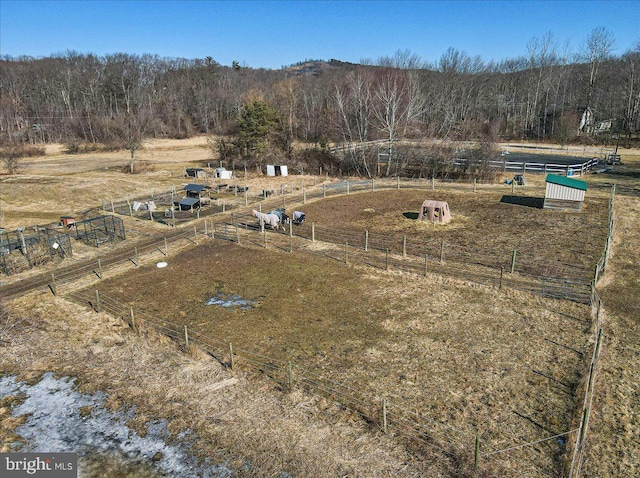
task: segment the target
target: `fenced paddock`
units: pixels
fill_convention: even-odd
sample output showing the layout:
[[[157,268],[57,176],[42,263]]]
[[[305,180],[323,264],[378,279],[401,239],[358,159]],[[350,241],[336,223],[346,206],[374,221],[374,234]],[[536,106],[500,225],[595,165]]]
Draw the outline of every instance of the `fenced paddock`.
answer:
[[[0,233],[0,272],[9,275],[20,273],[31,268],[40,266],[52,261],[70,257],[73,253],[70,237],[66,232],[38,226],[31,230],[26,230],[22,232],[14,232],[4,231]]]
[[[123,220],[117,216],[109,215],[103,215],[79,221],[74,224],[74,239],[83,241],[85,244],[97,247],[104,243],[121,241],[126,239],[126,234]]]
[[[152,267],[140,267],[137,274],[99,284],[100,293],[90,290],[72,293],[73,299],[120,316],[135,330],[154,330],[171,337],[188,350],[189,340],[231,366],[260,371],[272,376],[284,390],[296,387],[328,396],[361,413],[372,424],[409,441],[422,456],[437,454],[439,469],[454,477],[475,466],[489,474],[503,476],[562,476],[568,472],[573,442],[583,449],[587,423],[576,419],[572,404],[581,393],[582,369],[591,351],[587,342],[593,324],[587,307],[505,291],[492,295],[483,290],[445,281],[428,281],[412,288],[394,273],[373,285],[362,284],[362,274],[343,278],[341,254],[324,254],[334,266],[321,266],[296,254],[283,254],[294,236],[270,234],[267,250],[246,250],[261,256],[241,259],[236,249],[226,258],[223,250],[240,237],[235,226],[224,227],[228,246],[195,250],[171,261],[171,268],[180,263],[183,279],[171,271],[170,291],[154,294],[162,303],[145,303],[149,284],[159,284],[150,276],[161,271]],[[253,291],[262,303],[257,314],[234,311],[215,317],[202,314],[201,299],[224,288]],[[330,314],[314,298],[314,294],[344,308]],[[441,301],[424,301],[425,291],[434,291]],[[336,289],[336,283],[358,284],[363,287]],[[353,258],[347,244],[344,262],[348,265]],[[585,397],[593,397],[593,385],[588,385]],[[407,258],[395,253],[399,265]],[[208,231],[218,237],[218,225]],[[288,337],[279,336],[280,331],[292,332]],[[495,298],[482,306],[488,295]],[[305,283],[305,274],[314,279]],[[188,287],[176,289],[175,283]],[[282,243],[271,242],[276,236]]]
[[[420,190],[373,190],[369,184],[365,194],[346,194],[301,206],[309,219],[303,225],[290,227],[288,231],[296,241],[268,233],[263,236],[255,218],[248,214],[232,214],[229,220],[215,225],[216,237],[235,240],[235,227],[261,235],[252,240],[257,244],[273,243],[283,249],[313,250],[312,246],[300,240],[334,244],[346,249],[354,262],[389,263],[397,268],[422,272],[426,269],[431,272],[468,279],[491,285],[502,283],[518,289],[532,291],[548,296],[588,302],[592,282],[595,278],[595,266],[601,253],[601,245],[607,236],[606,219],[609,209],[606,199],[594,198],[589,200],[583,213],[555,213],[534,208],[502,203],[499,192],[472,193],[448,189],[444,193],[452,206],[453,222],[446,226],[434,225],[415,220],[411,214],[411,205],[417,210],[424,192]],[[277,203],[262,204],[262,210],[266,211]],[[380,253],[387,255],[383,260]]]
[[[575,303],[538,298],[516,292],[492,294],[457,283],[420,278],[399,280],[395,273],[372,278],[334,261],[274,250],[248,249],[218,242],[190,250],[171,260],[169,268],[142,267],[120,279],[100,281],[98,296],[93,289],[71,293],[72,299],[110,312],[141,332],[152,329],[174,338],[180,346],[197,345],[228,365],[240,370],[265,372],[285,390],[293,387],[329,397],[362,414],[373,425],[410,442],[420,457],[438,456],[438,466],[450,476],[473,467],[476,437],[480,440],[478,468],[502,476],[557,476],[564,473],[566,446],[578,429],[571,416],[583,358],[588,355],[589,308]],[[255,309],[242,311],[203,306],[206,298],[219,292],[232,292],[260,303]],[[154,301],[148,292],[151,283],[154,291]]]
[[[436,295],[442,300],[427,305],[413,302],[406,290],[397,297],[410,322],[394,311],[385,321],[373,316],[374,323],[382,322],[393,335],[403,334],[399,344],[393,344],[375,327],[370,331],[375,341],[350,338],[349,332],[368,328],[360,318],[353,327],[346,326],[349,310],[343,310],[332,319],[340,323],[336,328],[323,320],[322,308],[309,301],[299,272],[316,261],[276,259],[288,249],[270,242],[261,259],[239,260],[250,268],[246,273],[238,270],[238,251],[232,252],[228,261],[217,247],[210,252],[194,248],[190,263],[179,260],[185,279],[172,275],[180,283],[202,290],[202,277],[216,278],[205,284],[207,292],[186,296],[183,289],[153,295],[175,303],[172,313],[165,302],[141,309],[149,284],[156,284],[145,275],[159,271],[153,267],[135,268],[144,273],[129,283],[100,284],[100,295],[91,290],[73,293],[74,300],[92,304],[126,320],[136,330],[153,330],[174,338],[183,347],[190,340],[228,365],[267,373],[285,390],[296,386],[317,394],[323,394],[361,413],[371,424],[410,441],[419,455],[435,461],[437,469],[456,476],[475,462],[478,469],[499,476],[561,476],[567,474],[570,462],[580,463],[580,450],[584,449],[595,375],[588,374],[583,419],[577,420],[571,404],[584,387],[580,385],[586,357],[592,355],[586,340],[597,322],[592,322],[586,309],[567,310],[566,301],[534,301],[517,293],[502,298],[502,306],[480,304],[487,292],[453,285],[454,295],[464,303],[464,311],[458,318],[446,287],[421,284],[417,290],[418,297]],[[260,325],[250,337],[233,336],[233,332],[248,330],[245,313],[232,312],[228,320],[212,322],[201,315],[194,304],[230,283],[236,291],[246,277],[251,285],[269,284],[272,289],[258,294],[273,299],[272,305],[264,304],[253,324]],[[296,321],[319,317],[317,326],[339,338],[329,353],[307,340],[287,340],[284,344],[274,331],[294,329],[307,331],[314,339],[320,336],[307,322],[288,327],[275,322],[278,317]],[[331,303],[348,304],[336,294],[335,283],[358,284],[361,274],[345,279],[333,269],[324,281],[317,268],[306,271],[313,277],[312,288],[320,297],[332,296]],[[420,333],[416,317],[424,318],[432,324],[428,343],[413,342]],[[365,296],[354,308],[365,310],[365,321],[381,307]],[[450,358],[420,357],[417,353],[445,346]],[[396,287],[378,284],[369,290],[388,307],[391,302],[379,293]],[[224,226],[227,243],[240,237],[235,227]],[[112,286],[132,292],[127,302],[121,295],[108,295]],[[510,329],[507,340],[496,340],[488,331]],[[301,297],[293,297],[294,309],[282,302],[292,294],[292,283]],[[493,381],[496,377],[518,384],[516,391]],[[496,412],[496,405],[508,403],[513,398],[519,406]],[[482,314],[499,317],[499,324],[483,324]],[[533,313],[545,310],[547,315],[541,322],[532,320]],[[505,342],[507,362],[495,360]],[[458,386],[443,394],[448,376]],[[420,369],[425,363],[434,365],[441,374]],[[490,377],[477,389],[488,390],[479,396],[474,384]],[[514,380],[512,363],[524,375]],[[441,304],[445,317],[429,308]],[[343,289],[358,298],[359,290],[352,287]],[[185,239],[198,243],[197,230]],[[282,234],[272,234],[270,238],[293,239]],[[324,292],[317,284],[328,284],[332,290]],[[208,232],[216,236],[222,231],[208,227]],[[362,377],[373,377],[373,383],[362,383]],[[255,264],[267,269],[256,275]],[[337,264],[340,254],[328,259]],[[478,304],[478,310],[468,308],[470,304]],[[274,264],[281,266],[274,277]],[[349,251],[344,262],[353,260]],[[513,314],[520,318],[512,325]],[[496,390],[498,396],[486,397]],[[287,284],[283,290],[275,284]],[[526,345],[517,343],[526,337]],[[194,263],[204,268],[200,273]],[[397,285],[396,276],[389,281]],[[441,398],[449,405],[442,407]]]

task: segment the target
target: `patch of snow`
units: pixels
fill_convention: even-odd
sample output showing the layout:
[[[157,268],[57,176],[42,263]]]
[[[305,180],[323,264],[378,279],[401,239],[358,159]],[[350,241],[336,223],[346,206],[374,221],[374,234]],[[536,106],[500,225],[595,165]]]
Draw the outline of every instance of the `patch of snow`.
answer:
[[[26,416],[26,422],[15,430],[28,444],[15,443],[13,452],[77,452],[80,458],[98,453],[116,453],[133,462],[148,463],[161,473],[174,477],[228,478],[232,476],[231,470],[222,465],[202,464],[189,453],[189,432],[178,435],[178,443],[170,445],[166,443],[169,436],[166,420],[153,421],[147,425],[147,433],[143,438],[125,424],[135,415],[135,409],[131,408],[124,411],[112,412],[104,408],[105,394],[99,392],[92,395],[82,394],[75,390],[73,377],[55,378],[52,373],[45,373],[38,383],[31,385],[16,381],[15,377],[8,376],[0,377],[0,398],[10,395],[17,395],[25,399],[11,411],[14,417]],[[81,414],[81,407],[91,407],[89,414]]]
[[[238,308],[244,310],[251,309],[257,305],[257,301],[253,301],[245,299],[238,295],[233,294],[227,295],[221,293],[209,299],[205,303],[205,305],[214,305],[221,306],[227,308]]]

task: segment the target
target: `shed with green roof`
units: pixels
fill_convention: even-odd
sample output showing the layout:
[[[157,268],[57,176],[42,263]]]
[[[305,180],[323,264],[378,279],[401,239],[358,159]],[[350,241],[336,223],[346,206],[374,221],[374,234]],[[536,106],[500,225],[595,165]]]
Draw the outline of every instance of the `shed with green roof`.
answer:
[[[557,175],[548,174],[546,178],[546,190],[544,204],[543,208],[558,209],[581,210],[587,188],[587,182]]]

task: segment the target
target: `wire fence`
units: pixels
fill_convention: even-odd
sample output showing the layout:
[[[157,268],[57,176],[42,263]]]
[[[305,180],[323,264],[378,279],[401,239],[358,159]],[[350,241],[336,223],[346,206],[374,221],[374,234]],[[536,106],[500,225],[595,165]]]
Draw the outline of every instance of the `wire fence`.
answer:
[[[596,375],[602,341],[601,302],[593,283],[580,278],[573,283],[566,277],[528,276],[511,264],[507,279],[504,265],[500,265],[500,273],[483,263],[456,262],[443,255],[442,244],[409,245],[403,240],[402,249],[389,250],[387,237],[364,237],[356,248],[348,240],[355,242],[354,232],[323,230],[318,231],[322,240],[316,238],[315,226],[310,224],[310,238],[290,227],[289,234],[270,234],[248,221],[246,213],[233,213],[230,221],[204,222],[204,236],[236,242],[246,241],[266,246],[268,236],[270,245],[285,251],[303,250],[348,263],[358,262],[376,267],[425,274],[433,272],[500,287],[506,286],[581,302],[585,300],[592,304],[594,336],[594,347],[585,386],[582,412],[578,427],[547,437],[539,437],[524,443],[513,443],[501,448],[495,441],[483,443],[478,435],[450,426],[445,418],[426,417],[406,409],[392,397],[379,397],[331,380],[290,362],[274,359],[244,348],[235,348],[232,343],[201,334],[169,321],[126,306],[115,298],[87,290],[77,291],[73,283],[86,274],[102,277],[104,270],[127,262],[138,266],[142,255],[168,255],[168,244],[196,244],[203,233],[196,225],[193,230],[186,229],[165,239],[111,255],[108,261],[85,264],[51,276],[49,280],[39,277],[17,283],[25,290],[46,286],[56,295],[60,286],[70,285],[67,297],[74,301],[121,318],[135,333],[158,333],[171,338],[186,351],[195,345],[232,370],[238,367],[260,372],[271,378],[285,391],[296,387],[327,397],[358,413],[372,425],[385,431],[414,440],[428,448],[437,451],[452,468],[487,469],[505,476],[557,476],[560,467],[544,465],[543,456],[560,456],[568,443],[573,443],[569,478],[580,476],[587,436],[589,417],[593,405]],[[605,250],[596,270],[598,276],[606,269],[614,228],[613,208],[615,189],[611,191],[609,227]],[[436,260],[429,260],[429,253],[421,257],[415,250],[429,245]],[[263,200],[265,208],[280,205]],[[376,188],[374,183],[354,187]],[[311,247],[321,241],[326,247]],[[346,182],[347,194],[352,186]],[[321,193],[326,198],[326,186]]]
[[[392,269],[424,275],[430,273],[467,280],[500,288],[505,287],[531,292],[547,297],[567,299],[582,303],[589,303],[593,279],[593,270],[571,264],[530,259],[513,251],[501,257],[484,252],[439,241],[410,242],[406,236],[397,236],[339,229],[316,225],[312,223],[289,227],[288,234],[276,233],[256,223],[256,218],[247,213],[240,215],[234,214],[229,220],[211,223],[211,227],[215,238],[240,242],[240,231],[251,236],[248,240],[263,247],[275,247],[288,252],[299,251],[314,254],[320,254],[345,263],[359,263],[381,269]],[[316,248],[316,244],[325,244],[323,248]]]
[[[568,437],[580,432],[580,428],[547,437],[537,438],[525,443],[512,442],[508,447],[499,448],[489,441],[481,443],[478,434],[449,425],[447,416],[429,417],[407,408],[401,398],[390,395],[381,397],[329,379],[289,361],[279,360],[236,345],[223,339],[202,334],[190,328],[126,305],[121,301],[98,291],[85,289],[69,291],[65,296],[75,302],[89,307],[99,313],[104,312],[118,318],[135,333],[150,336],[158,334],[168,337],[184,352],[189,353],[196,347],[233,372],[240,370],[262,373],[275,382],[280,390],[289,392],[297,388],[312,394],[325,397],[358,414],[374,429],[413,441],[431,452],[438,454],[451,470],[457,472],[483,469],[505,476],[556,476],[561,465],[550,465],[547,458],[559,455]],[[509,442],[509,437],[502,436],[502,442]]]
[[[481,442],[480,437],[466,430],[460,430],[448,424],[446,418],[435,419],[404,408],[401,399],[391,396],[381,398],[326,378],[292,363],[272,358],[212,337],[203,335],[167,320],[128,307],[118,300],[95,291],[78,291],[72,283],[82,276],[89,274],[102,278],[102,267],[114,267],[128,262],[137,267],[143,259],[142,254],[167,256],[168,245],[183,241],[185,245],[197,244],[204,234],[195,225],[193,231],[185,230],[167,240],[120,252],[112,257],[107,264],[88,264],[52,279],[48,286],[55,294],[61,285],[69,285],[67,297],[77,302],[120,318],[135,332],[159,333],[172,339],[187,352],[191,346],[196,346],[232,370],[238,367],[262,373],[274,380],[282,390],[290,390],[294,387],[302,388],[310,393],[324,396],[361,415],[371,425],[382,430],[414,441],[431,450],[440,454],[445,463],[459,471],[461,467],[468,469],[482,469],[508,476],[558,476],[559,465],[551,466],[542,457],[559,456],[567,441],[575,443],[570,477],[578,476],[585,444],[589,415],[594,397],[595,370],[599,356],[599,337],[595,347],[586,388],[582,419],[578,428],[547,437],[538,437],[525,443],[511,442],[507,447],[500,447],[496,441]],[[204,220],[205,237],[240,240],[240,227],[214,223],[210,228]],[[388,253],[384,254],[385,267],[396,267],[402,270],[411,269],[406,260],[400,257],[390,258]],[[350,252],[347,248],[343,259],[348,264],[358,253],[371,263],[371,256],[360,250]],[[337,248],[322,254],[341,261],[343,256]],[[594,307],[595,327],[601,333],[599,307]],[[589,295],[592,304],[600,304],[597,293],[593,287]],[[268,235],[285,240],[294,236]],[[286,243],[275,246],[286,250]],[[487,279],[478,275],[477,280]]]
[[[592,332],[594,345],[584,388],[584,396],[581,409],[579,427],[573,446],[572,458],[568,478],[580,478],[587,444],[589,422],[594,401],[596,380],[600,358],[603,335],[603,322],[601,314],[602,301],[595,287],[598,278],[606,269],[608,262],[615,229],[615,222],[614,205],[616,188],[614,184],[611,190],[609,205],[608,233],[603,254],[596,267],[596,278],[591,297],[592,315],[594,319]]]

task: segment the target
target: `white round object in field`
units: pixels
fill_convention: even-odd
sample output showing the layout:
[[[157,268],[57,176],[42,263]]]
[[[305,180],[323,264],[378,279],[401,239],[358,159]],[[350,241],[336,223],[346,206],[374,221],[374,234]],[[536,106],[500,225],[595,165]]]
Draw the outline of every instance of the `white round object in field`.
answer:
[[[158,262],[156,265],[157,268],[163,268],[167,266],[168,264],[167,262],[161,261],[163,262]]]

